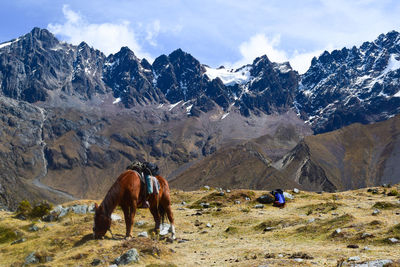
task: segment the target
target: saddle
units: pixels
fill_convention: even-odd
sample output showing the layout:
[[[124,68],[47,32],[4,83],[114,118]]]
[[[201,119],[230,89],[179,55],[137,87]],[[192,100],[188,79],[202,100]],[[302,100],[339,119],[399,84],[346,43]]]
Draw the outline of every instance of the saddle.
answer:
[[[152,174],[157,175],[158,173],[158,167],[154,164],[147,163],[147,162],[143,163],[138,161],[134,161],[126,168],[135,171],[138,175],[141,181],[141,187],[139,199],[138,208],[148,208],[148,204],[147,200],[148,196],[145,175],[149,175],[153,194],[154,194],[158,195],[160,187],[160,185],[158,179]],[[153,170],[156,173],[152,173]]]

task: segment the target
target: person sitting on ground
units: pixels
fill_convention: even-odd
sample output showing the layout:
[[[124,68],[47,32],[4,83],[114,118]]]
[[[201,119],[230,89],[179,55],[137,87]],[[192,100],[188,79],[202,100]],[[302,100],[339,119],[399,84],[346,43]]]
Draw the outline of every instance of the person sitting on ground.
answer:
[[[276,189],[276,190],[271,192],[271,193],[275,198],[273,205],[273,206],[283,208],[285,205],[285,198],[282,190],[280,189]]]

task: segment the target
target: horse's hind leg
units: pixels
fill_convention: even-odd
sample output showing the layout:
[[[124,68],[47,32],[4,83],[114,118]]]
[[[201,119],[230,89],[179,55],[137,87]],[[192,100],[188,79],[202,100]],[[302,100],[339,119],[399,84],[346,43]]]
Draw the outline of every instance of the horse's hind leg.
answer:
[[[161,216],[160,216],[157,204],[157,200],[154,196],[154,198],[149,199],[150,205],[150,212],[152,213],[155,223],[155,230],[157,233],[160,229]]]
[[[164,207],[164,208],[166,211],[167,216],[170,222],[170,227],[169,231],[170,231],[172,235],[172,239],[176,239],[175,232],[174,220],[171,206],[170,204],[169,204]]]

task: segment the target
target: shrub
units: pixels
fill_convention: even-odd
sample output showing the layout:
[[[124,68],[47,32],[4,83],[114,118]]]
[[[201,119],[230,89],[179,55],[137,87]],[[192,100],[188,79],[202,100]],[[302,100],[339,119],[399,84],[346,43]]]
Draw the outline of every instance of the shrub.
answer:
[[[398,195],[398,191],[395,189],[393,189],[386,195],[391,196],[397,196]]]
[[[31,214],[32,210],[32,208],[30,202],[28,200],[24,200],[20,202],[17,209],[17,215],[22,215],[26,217],[27,217]]]
[[[34,218],[41,217],[42,217],[49,214],[52,208],[52,205],[46,201],[42,201],[41,203],[35,205],[31,212],[30,216]]]

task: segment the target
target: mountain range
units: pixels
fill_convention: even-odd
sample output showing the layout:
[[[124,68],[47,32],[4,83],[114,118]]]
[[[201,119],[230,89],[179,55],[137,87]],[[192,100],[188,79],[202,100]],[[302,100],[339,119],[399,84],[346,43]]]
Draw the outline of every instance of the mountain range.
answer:
[[[0,199],[4,206],[13,208],[22,198],[35,199],[45,198],[54,202],[74,198],[99,198],[105,193],[115,177],[134,159],[155,161],[174,186],[191,189],[207,183],[211,185],[260,188],[297,186],[308,190],[343,190],[373,185],[386,180],[397,182],[388,173],[398,173],[385,163],[396,159],[396,126],[390,135],[385,135],[389,143],[372,142],[390,147],[382,155],[375,151],[380,164],[361,162],[360,166],[380,166],[381,171],[365,173],[350,173],[332,170],[347,163],[347,159],[334,161],[330,155],[323,163],[323,157],[312,149],[315,140],[322,144],[323,140],[311,134],[333,132],[337,137],[343,127],[355,123],[367,124],[390,119],[400,112],[400,38],[398,32],[390,32],[358,47],[327,52],[312,60],[311,68],[301,76],[287,63],[272,63],[266,55],[256,58],[253,63],[234,70],[221,67],[215,69],[201,63],[190,54],[178,49],[169,54],[157,57],[152,64],[145,59],[139,59],[128,47],[122,47],[118,53],[107,56],[83,42],[77,46],[62,42],[46,29],[34,28],[30,33],[0,45],[0,119],[2,126],[0,133]],[[338,145],[324,154],[337,153],[336,149],[352,150],[346,146]],[[369,126],[358,125],[361,135]],[[351,145],[356,145],[358,139],[356,134]],[[235,176],[224,180],[224,173]],[[327,169],[326,164],[335,165]]]

